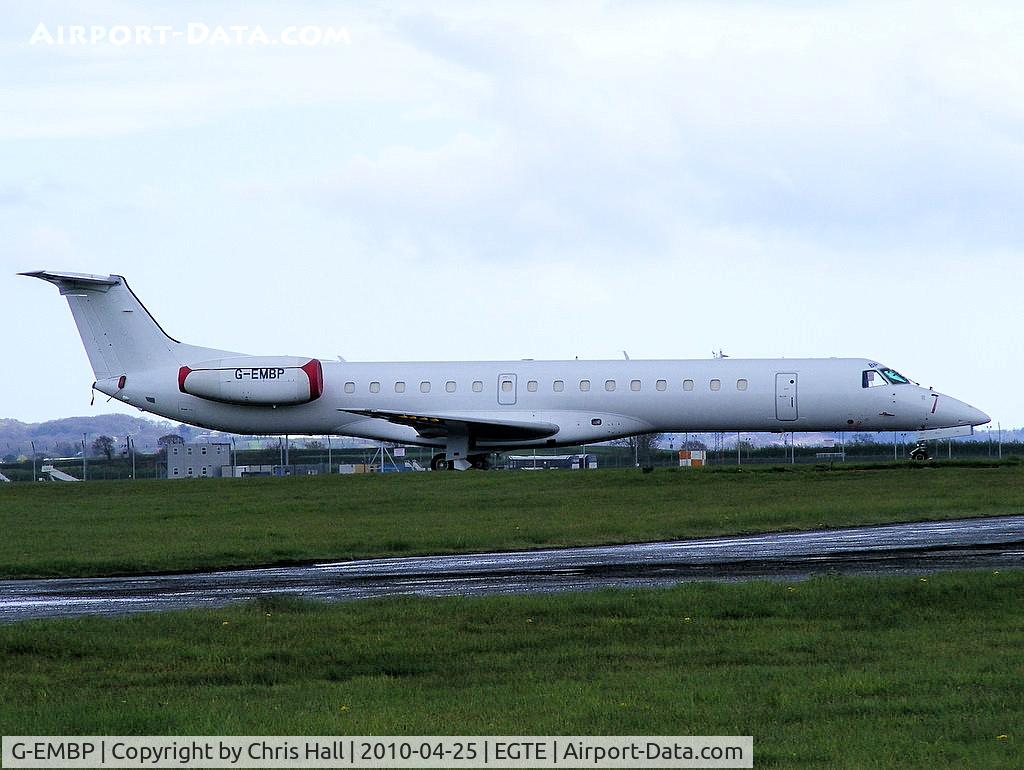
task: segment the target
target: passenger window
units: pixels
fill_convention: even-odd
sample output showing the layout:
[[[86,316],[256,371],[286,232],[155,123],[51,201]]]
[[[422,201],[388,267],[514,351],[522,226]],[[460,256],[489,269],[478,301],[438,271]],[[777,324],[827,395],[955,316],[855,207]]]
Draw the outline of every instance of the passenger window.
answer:
[[[529,380],[527,383],[527,390],[530,392],[536,392],[538,385],[536,380]]]
[[[630,383],[630,389],[635,392],[641,391],[641,380],[632,380]]]
[[[693,391],[694,387],[694,381],[691,379],[687,379],[683,381],[683,391]]]
[[[512,391],[513,387],[512,381],[508,379],[501,380],[501,391],[508,393]]]
[[[447,381],[445,386],[446,392],[450,393],[454,393],[456,390],[456,385],[455,381]]]
[[[656,391],[665,391],[667,387],[667,381],[663,379],[658,379],[656,382]]]
[[[605,381],[605,387],[606,391],[610,392],[615,391],[616,387],[616,381],[610,379]]]
[[[563,392],[564,388],[564,382],[561,380],[555,380],[553,383],[553,392]]]
[[[742,378],[737,380],[736,386],[738,391],[746,391],[748,388],[748,381]]]
[[[344,384],[344,392],[348,394],[354,393],[355,387],[355,383],[350,381]]]
[[[581,392],[586,392],[590,390],[590,381],[585,379],[580,381],[579,387]]]
[[[374,381],[369,384],[369,391],[372,393],[380,393],[380,382]]]
[[[420,393],[429,393],[431,388],[431,383],[428,381],[421,381],[420,386]]]
[[[720,379],[715,378],[710,381],[710,389],[713,391],[719,391],[721,388],[721,383]]]
[[[394,389],[396,393],[404,393],[406,388],[405,382],[401,381],[395,383]]]
[[[482,381],[477,380],[472,382],[472,392],[481,392],[483,388],[483,384]]]

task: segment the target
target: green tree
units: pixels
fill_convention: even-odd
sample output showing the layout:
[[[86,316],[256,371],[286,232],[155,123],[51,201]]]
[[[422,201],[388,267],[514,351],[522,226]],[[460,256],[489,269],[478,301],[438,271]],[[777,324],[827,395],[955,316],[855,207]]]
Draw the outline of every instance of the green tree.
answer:
[[[103,454],[107,460],[111,459],[113,455],[115,446],[115,441],[112,437],[105,435],[101,435],[95,439],[92,445],[93,452],[96,454]]]
[[[627,447],[633,452],[635,462],[639,465],[647,465],[651,464],[651,457],[653,450],[657,449],[663,437],[662,433],[646,433],[627,437],[618,441],[619,445]]]
[[[167,434],[158,438],[157,445],[159,454],[166,455],[168,446],[175,444],[183,444],[184,442],[183,438],[179,435],[175,434]]]

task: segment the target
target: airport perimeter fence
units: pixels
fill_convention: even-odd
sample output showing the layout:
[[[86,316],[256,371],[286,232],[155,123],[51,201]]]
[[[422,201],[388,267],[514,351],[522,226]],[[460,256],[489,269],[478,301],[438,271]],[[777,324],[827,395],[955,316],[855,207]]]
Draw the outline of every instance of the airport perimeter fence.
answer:
[[[818,465],[835,466],[845,464],[910,462],[915,442],[899,441],[889,444],[853,442],[831,446],[791,446],[782,444],[758,447],[742,441],[738,453],[735,443],[718,446],[690,441],[686,446],[691,449],[704,449],[708,467],[790,465]],[[380,449],[352,448],[336,449],[329,455],[326,450],[292,448],[289,453],[291,462],[283,465],[278,450],[251,450],[235,452],[234,465],[243,469],[235,474],[240,477],[269,476],[273,477],[373,473],[381,471]],[[32,460],[0,464],[0,473],[13,483],[50,478],[41,469],[47,463],[77,479],[84,477],[90,481],[167,479],[166,464],[161,455],[139,453],[135,458],[134,471],[130,458],[88,457],[85,465],[77,458],[58,460],[37,459],[34,477]],[[627,446],[592,445],[536,451],[538,459],[549,455],[589,454],[596,456],[598,469],[661,468],[678,467],[678,444],[672,442],[671,448],[663,445],[645,454]],[[997,461],[1024,457],[1024,442],[975,441],[929,442],[928,453],[936,461]],[[410,472],[429,468],[434,449],[407,446],[404,456],[389,448],[384,463],[384,472]],[[490,454],[491,467],[498,470],[506,469],[505,454]],[[534,450],[520,450],[514,454],[532,454]]]

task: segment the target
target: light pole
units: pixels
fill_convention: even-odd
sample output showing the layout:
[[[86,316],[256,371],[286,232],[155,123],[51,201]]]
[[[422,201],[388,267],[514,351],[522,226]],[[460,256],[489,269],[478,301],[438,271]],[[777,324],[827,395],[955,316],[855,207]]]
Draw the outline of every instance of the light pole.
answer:
[[[32,449],[32,453],[33,473],[32,478],[33,482],[37,482],[36,467],[36,449],[33,441],[29,441]]]
[[[83,481],[87,480],[87,434],[83,432],[83,438],[82,445],[83,449],[82,454],[82,471]]]

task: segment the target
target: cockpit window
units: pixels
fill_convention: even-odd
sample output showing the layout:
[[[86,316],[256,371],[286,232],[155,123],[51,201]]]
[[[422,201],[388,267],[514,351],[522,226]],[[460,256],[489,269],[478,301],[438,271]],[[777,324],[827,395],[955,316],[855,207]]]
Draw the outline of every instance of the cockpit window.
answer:
[[[867,388],[884,386],[889,385],[896,385],[909,384],[910,380],[895,370],[890,368],[883,367],[878,370],[871,369],[863,371],[862,376],[862,387]]]
[[[882,375],[892,384],[897,385],[910,383],[909,379],[898,372],[890,368],[882,368],[881,371]]]
[[[865,370],[862,374],[862,388],[868,388],[884,386],[888,384],[881,374],[881,373],[875,370]]]

